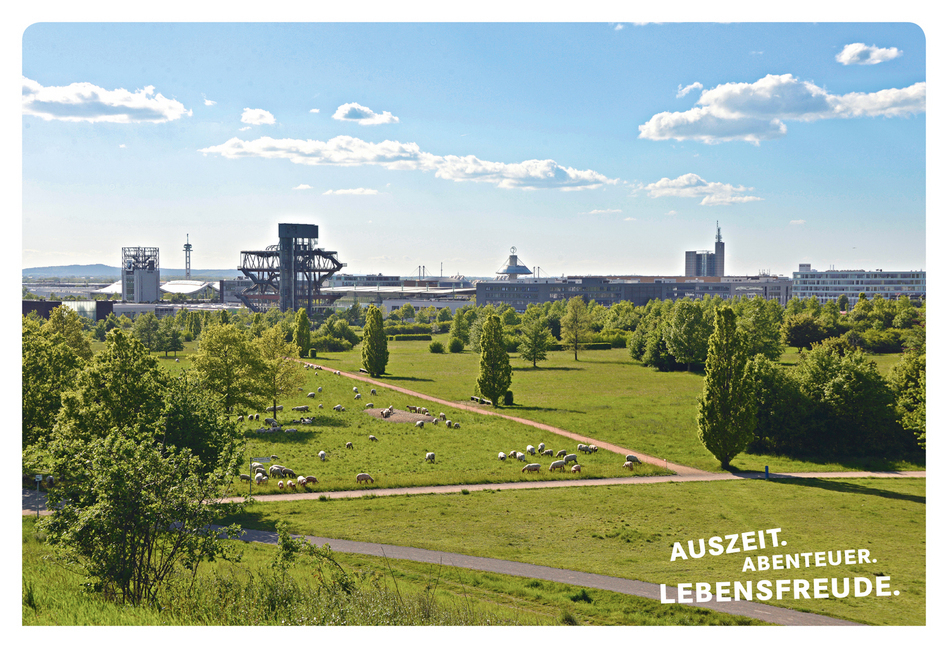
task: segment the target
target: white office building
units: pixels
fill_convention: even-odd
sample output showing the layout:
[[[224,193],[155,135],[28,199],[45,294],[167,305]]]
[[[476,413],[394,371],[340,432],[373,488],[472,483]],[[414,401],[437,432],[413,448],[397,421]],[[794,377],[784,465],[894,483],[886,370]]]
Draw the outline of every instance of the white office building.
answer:
[[[837,300],[840,295],[846,295],[850,303],[854,303],[862,292],[870,299],[880,294],[884,299],[896,299],[902,295],[906,295],[912,299],[926,299],[926,272],[922,270],[902,271],[886,271],[879,269],[873,271],[859,270],[834,270],[818,271],[811,268],[810,264],[800,264],[798,271],[792,274],[792,296],[804,300],[816,296],[821,304]]]

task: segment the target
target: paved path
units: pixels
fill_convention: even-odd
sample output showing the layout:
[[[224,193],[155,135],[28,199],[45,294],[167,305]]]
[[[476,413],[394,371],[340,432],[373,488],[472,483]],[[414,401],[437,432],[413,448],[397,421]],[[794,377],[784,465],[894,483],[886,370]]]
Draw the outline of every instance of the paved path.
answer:
[[[449,407],[473,412],[484,415],[495,416],[534,427],[587,444],[595,444],[600,448],[624,456],[632,453],[643,462],[666,468],[673,471],[679,475],[700,475],[713,474],[692,467],[670,463],[666,459],[658,458],[612,444],[578,434],[546,424],[506,414],[493,410],[438,398],[430,395],[417,392],[371,378],[365,374],[345,372],[326,366],[300,360],[299,361],[326,371],[334,372],[338,371],[341,376],[387,388],[421,399],[442,404]]]
[[[644,597],[654,600],[661,600],[660,585],[631,579],[607,576],[505,560],[479,557],[415,548],[310,536],[302,536],[319,547],[328,544],[333,551],[368,555],[421,562],[544,580]],[[741,615],[780,625],[795,626],[855,626],[860,624],[815,614],[802,612],[748,601],[719,602],[713,596],[710,602],[684,605],[714,610],[725,613]],[[272,544],[277,542],[276,532],[256,531],[246,531],[243,540]],[[677,588],[670,586],[666,588],[666,598],[677,598]]]

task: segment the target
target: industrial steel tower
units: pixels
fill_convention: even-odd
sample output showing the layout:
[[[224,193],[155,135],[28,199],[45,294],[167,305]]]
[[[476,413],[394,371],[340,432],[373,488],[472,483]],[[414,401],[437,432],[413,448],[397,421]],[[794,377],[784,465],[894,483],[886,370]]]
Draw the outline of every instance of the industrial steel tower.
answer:
[[[337,252],[330,252],[317,248],[318,226],[307,224],[278,224],[279,244],[269,246],[263,251],[241,251],[241,262],[238,269],[253,281],[253,285],[238,294],[238,298],[253,312],[263,312],[272,307],[277,307],[282,311],[304,309],[311,318],[317,310],[327,309],[341,294],[323,294],[320,289],[326,279],[346,265],[336,258]]]
[[[191,251],[193,246],[189,242],[189,235],[186,234],[186,243],[184,247],[185,257],[185,261],[186,279],[190,280],[190,257]]]

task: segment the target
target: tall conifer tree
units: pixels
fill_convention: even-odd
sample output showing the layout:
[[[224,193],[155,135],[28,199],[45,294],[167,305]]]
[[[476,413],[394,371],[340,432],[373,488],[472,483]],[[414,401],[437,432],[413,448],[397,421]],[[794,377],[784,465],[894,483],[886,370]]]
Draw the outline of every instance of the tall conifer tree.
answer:
[[[382,313],[376,306],[370,305],[365,313],[366,323],[364,329],[362,345],[362,359],[363,367],[373,378],[384,374],[388,359],[387,338],[384,329]]]

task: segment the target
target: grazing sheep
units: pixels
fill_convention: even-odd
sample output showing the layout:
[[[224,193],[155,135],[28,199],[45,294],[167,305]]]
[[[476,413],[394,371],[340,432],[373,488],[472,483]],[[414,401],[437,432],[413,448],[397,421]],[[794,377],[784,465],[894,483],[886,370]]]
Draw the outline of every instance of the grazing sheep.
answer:
[[[370,441],[378,441],[378,439],[373,435],[369,435],[369,437],[368,437]]]
[[[498,459],[502,461],[506,460],[507,457],[505,453],[501,452],[498,455]]]
[[[286,484],[289,489],[295,490],[297,486],[297,482],[290,480],[288,480]]]
[[[294,433],[298,432],[298,429],[294,428],[287,428],[285,431],[288,433]]]
[[[561,460],[556,460],[550,464],[549,471],[553,471],[554,469],[558,469],[561,471],[565,470],[565,461]]]
[[[450,429],[451,428],[453,428],[453,424],[451,420],[446,420],[445,422],[447,427]]]
[[[565,450],[561,450],[557,452],[555,456],[558,457],[565,457],[567,453],[567,451]]]
[[[277,485],[280,490],[281,488],[281,491],[284,487],[284,482],[281,480],[279,480]]]
[[[321,404],[319,404],[318,407],[318,409],[323,409],[323,405]]]
[[[274,427],[277,423],[276,419],[270,418],[266,418],[265,417],[264,422],[269,424]]]
[[[417,407],[412,405],[408,405],[407,407],[407,411],[414,413],[417,413]]]
[[[571,473],[580,473],[581,471],[581,466],[577,463],[571,467]]]
[[[538,446],[538,450],[542,453],[545,449],[545,444],[541,442]]]
[[[567,463],[571,461],[574,463],[578,463],[576,454],[569,454],[564,456],[563,460]]]
[[[359,392],[358,387],[353,387],[353,392],[357,393]]]
[[[433,452],[427,452],[426,455],[425,460],[430,462],[433,463],[435,462],[435,453]]]
[[[587,454],[591,452],[591,451],[588,445],[582,444],[578,444],[577,449],[578,452],[582,452]]]
[[[594,453],[598,451],[598,446],[594,445],[590,445],[589,447],[590,451]]]
[[[313,476],[307,476],[303,479],[305,479],[306,483],[318,483],[318,480]]]
[[[307,398],[315,398],[315,392],[310,392],[307,394]]]
[[[241,415],[237,417],[237,421],[239,422],[243,422],[245,416]]]
[[[629,454],[630,455],[626,455],[626,461],[628,462],[637,463],[641,463],[640,461],[636,456]]]
[[[281,466],[274,465],[269,468],[269,477],[284,477],[283,472]]]
[[[541,465],[537,463],[532,463],[524,466],[521,471],[522,473],[527,472],[539,472]]]
[[[447,420],[446,419],[446,416],[444,412],[440,412],[442,413],[439,413],[439,418],[443,421]]]
[[[367,409],[374,408],[374,403],[366,403],[364,407]]]
[[[436,418],[431,421],[432,426],[433,425],[437,425],[438,421],[438,419]]]
[[[251,481],[251,479],[250,475],[244,474],[240,474],[239,477],[241,481],[247,481],[247,482]]]
[[[309,406],[307,405],[303,405],[301,406],[292,407],[293,411],[305,412],[309,411]]]
[[[360,393],[356,393],[354,397],[354,400],[358,400],[361,399],[361,395]]]
[[[535,455],[536,454],[536,450],[533,445],[528,445],[526,448],[527,453],[531,455]]]
[[[305,487],[305,486],[308,482],[307,483],[307,478],[303,476],[299,476],[297,479],[297,484],[301,487]]]
[[[275,455],[271,455],[270,458],[272,460],[278,460],[279,458],[279,457]]]
[[[634,471],[634,467],[636,462],[628,461],[623,464],[623,467],[627,468],[631,471]]]
[[[415,427],[419,428],[423,428],[424,424],[424,421],[418,421],[415,423]]]
[[[391,415],[391,411],[387,409],[380,411],[382,418],[387,418]]]
[[[516,451],[516,459],[522,462],[526,462],[526,456],[525,454],[518,451],[517,453]]]
[[[317,392],[320,393],[322,392],[322,388],[321,386],[317,388]]]
[[[324,462],[326,459],[326,455],[325,451],[321,451],[323,450],[319,451],[318,456],[320,459],[320,460]]]
[[[358,483],[366,481],[373,483],[375,483],[371,476],[366,473],[359,473],[356,478]]]
[[[542,456],[548,456],[552,457],[553,453],[552,449],[547,449],[540,452],[541,457]]]
[[[369,390],[371,395],[376,395],[376,389],[373,388]]]
[[[258,486],[262,484],[264,482],[268,481],[268,479],[265,475],[261,473],[257,473],[255,477],[255,481]]]
[[[335,411],[342,411],[342,407],[341,404],[338,404],[332,408]]]
[[[292,470],[288,468],[284,467],[282,467],[284,476],[293,477],[295,478],[297,476],[295,472]]]
[[[259,467],[263,467],[263,464],[258,462],[252,462],[250,465],[251,470],[253,470]]]
[[[455,422],[453,426],[454,429],[460,429],[460,423]]]
[[[345,447],[348,449],[353,449],[353,445],[352,442],[346,442]]]

